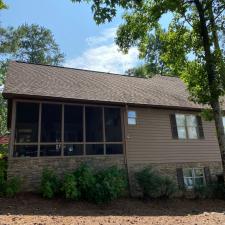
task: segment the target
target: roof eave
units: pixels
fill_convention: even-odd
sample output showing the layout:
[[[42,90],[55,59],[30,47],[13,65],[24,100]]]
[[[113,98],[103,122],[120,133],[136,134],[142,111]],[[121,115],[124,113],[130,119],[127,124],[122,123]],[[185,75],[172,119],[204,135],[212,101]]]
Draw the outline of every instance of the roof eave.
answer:
[[[96,104],[115,105],[124,106],[126,105],[132,107],[152,108],[167,109],[185,110],[188,111],[200,111],[205,107],[188,107],[169,105],[163,105],[151,104],[133,103],[125,102],[107,101],[95,100],[81,99],[77,99],[58,97],[47,96],[27,95],[18,94],[3,92],[2,94],[5,99],[16,99],[39,100],[43,100],[67,102],[71,102],[78,103],[76,102],[83,103]]]

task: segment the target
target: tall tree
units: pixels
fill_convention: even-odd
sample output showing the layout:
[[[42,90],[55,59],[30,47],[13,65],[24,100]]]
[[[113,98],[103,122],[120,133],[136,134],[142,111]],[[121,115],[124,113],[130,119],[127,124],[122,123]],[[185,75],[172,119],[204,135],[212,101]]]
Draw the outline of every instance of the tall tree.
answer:
[[[133,76],[141,78],[148,78],[152,77],[157,74],[154,71],[153,73],[154,69],[149,64],[145,63],[145,64],[137,66],[137,67],[132,68],[128,69],[125,73],[129,76]]]
[[[0,1],[0,11],[2,9],[6,9],[7,7],[5,3],[1,0]]]
[[[128,75],[147,78],[151,77],[157,74],[163,75],[167,75],[171,76],[172,72],[170,68],[166,65],[162,59],[163,53],[163,49],[164,45],[163,40],[161,37],[165,32],[165,31],[161,29],[160,25],[158,25],[155,30],[147,35],[143,41],[138,43],[139,53],[139,58],[144,60],[146,64],[129,69],[127,72]],[[125,29],[121,29],[118,31],[117,44],[123,45],[125,40],[124,36],[126,36],[126,32],[127,33]],[[122,48],[126,53],[128,50],[127,48]],[[128,27],[126,27],[127,30],[131,29]],[[134,26],[134,23],[130,25]]]
[[[111,21],[116,14],[118,6],[128,10],[124,16],[125,23],[120,28],[118,32],[119,38],[117,42],[123,51],[134,45],[139,45],[144,39],[155,27],[162,15],[171,12],[174,18],[169,31],[168,37],[164,37],[168,44],[165,55],[165,59],[185,81],[192,97],[193,101],[200,103],[207,104],[211,106],[215,123],[222,161],[225,178],[225,141],[224,128],[222,120],[221,96],[225,95],[225,67],[224,52],[222,39],[224,39],[225,27],[224,23],[225,19],[225,0],[133,0],[129,1],[121,0],[84,0],[84,2],[91,3],[94,14],[94,18],[97,23],[103,23],[107,21]],[[193,55],[193,60],[188,60],[189,54]],[[81,2],[81,0],[71,0],[74,2]],[[182,37],[180,41],[178,37]],[[123,34],[126,33],[126,38]],[[125,38],[120,38],[122,36]]]
[[[7,107],[6,102],[3,98],[1,92],[4,85],[5,76],[7,68],[7,62],[9,59],[13,59],[25,61],[31,63],[47,64],[54,65],[58,65],[62,63],[64,56],[60,51],[58,45],[56,44],[51,31],[43,27],[36,25],[29,25],[31,26],[25,24],[17,28],[11,28],[13,27],[6,28],[0,27],[0,90],[0,135],[4,135],[7,131]]]
[[[2,94],[1,93],[3,88],[5,75],[6,71],[6,64],[2,62],[0,62],[0,136],[3,135],[5,135],[7,132],[7,107],[6,102],[3,98]]]
[[[59,47],[56,43],[52,34],[50,30],[35,24],[29,25],[25,24],[25,25],[20,26],[12,31],[13,40],[16,44],[17,50],[14,52],[13,57],[19,60],[25,61],[30,63],[34,63],[54,65],[58,65],[62,63],[65,56],[60,52]]]

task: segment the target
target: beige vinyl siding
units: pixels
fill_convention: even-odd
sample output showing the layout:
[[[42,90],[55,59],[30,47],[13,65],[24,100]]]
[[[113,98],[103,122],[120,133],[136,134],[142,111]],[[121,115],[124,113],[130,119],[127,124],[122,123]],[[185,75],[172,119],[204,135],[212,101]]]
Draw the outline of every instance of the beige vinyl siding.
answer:
[[[172,139],[170,120],[170,114],[176,113],[191,114],[197,114],[196,112],[178,111],[162,109],[144,108],[130,108],[127,110],[135,110],[137,114],[137,125],[127,125],[127,155],[128,163],[158,163],[181,162],[192,162],[215,161],[221,161],[214,123],[202,120],[205,139],[187,140]]]

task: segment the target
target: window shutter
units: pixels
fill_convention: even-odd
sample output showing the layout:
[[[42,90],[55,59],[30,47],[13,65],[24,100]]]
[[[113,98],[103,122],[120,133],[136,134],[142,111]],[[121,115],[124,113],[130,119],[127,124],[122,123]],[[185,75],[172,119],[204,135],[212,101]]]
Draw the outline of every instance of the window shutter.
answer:
[[[184,189],[185,187],[183,173],[183,169],[182,168],[178,168],[176,169],[177,175],[177,179],[178,185],[180,189]]]
[[[204,167],[204,173],[206,184],[210,184],[211,182],[211,176],[209,167]]]
[[[200,139],[204,139],[204,133],[202,124],[202,120],[200,116],[197,116],[198,129],[199,137]]]
[[[177,130],[176,119],[175,114],[171,114],[170,117],[171,128],[172,136],[174,139],[178,139],[178,134]]]

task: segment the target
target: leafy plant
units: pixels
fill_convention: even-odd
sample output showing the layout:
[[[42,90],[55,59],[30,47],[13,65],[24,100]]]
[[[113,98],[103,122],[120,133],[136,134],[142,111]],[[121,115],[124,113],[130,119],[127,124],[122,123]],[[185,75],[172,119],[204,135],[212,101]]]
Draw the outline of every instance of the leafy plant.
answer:
[[[15,177],[11,179],[6,182],[5,183],[5,196],[9,197],[13,197],[18,193],[21,191],[21,180],[17,177]]]
[[[61,190],[63,192],[66,199],[70,199],[75,200],[79,198],[80,197],[80,193],[77,187],[77,183],[74,175],[70,173],[67,173],[64,178]]]
[[[77,183],[77,187],[79,190],[81,199],[87,200],[91,198],[90,196],[92,195],[92,189],[95,184],[96,181],[94,173],[92,168],[85,164],[82,164],[74,173],[75,178]]]
[[[16,177],[14,177],[9,180],[5,179],[7,178],[6,174],[7,170],[7,162],[4,160],[0,160],[0,196],[13,197],[21,190],[21,182],[20,178]]]
[[[194,190],[195,198],[200,199],[207,199],[211,198],[215,199],[225,199],[225,188],[224,184],[219,183],[215,182],[214,183],[206,185],[196,185],[194,188]]]
[[[125,192],[127,185],[127,181],[124,172],[116,167],[112,167],[99,172],[95,175],[96,179],[96,183],[92,188],[91,194],[92,192],[91,200],[95,202],[96,203],[103,203],[111,201],[119,197]]]
[[[7,157],[8,145],[7,144],[3,144],[1,145],[0,146],[0,160],[1,160]]]
[[[153,198],[169,198],[173,196],[176,192],[177,191],[177,187],[175,183],[170,177],[158,175],[158,173],[151,168],[149,167],[148,167],[136,173],[136,178],[139,185],[142,190],[142,193],[144,198],[148,197]]]
[[[47,169],[44,169],[42,174],[41,183],[40,191],[43,197],[46,198],[52,198],[57,194],[59,193],[60,189],[60,181],[56,174],[51,170]]]

